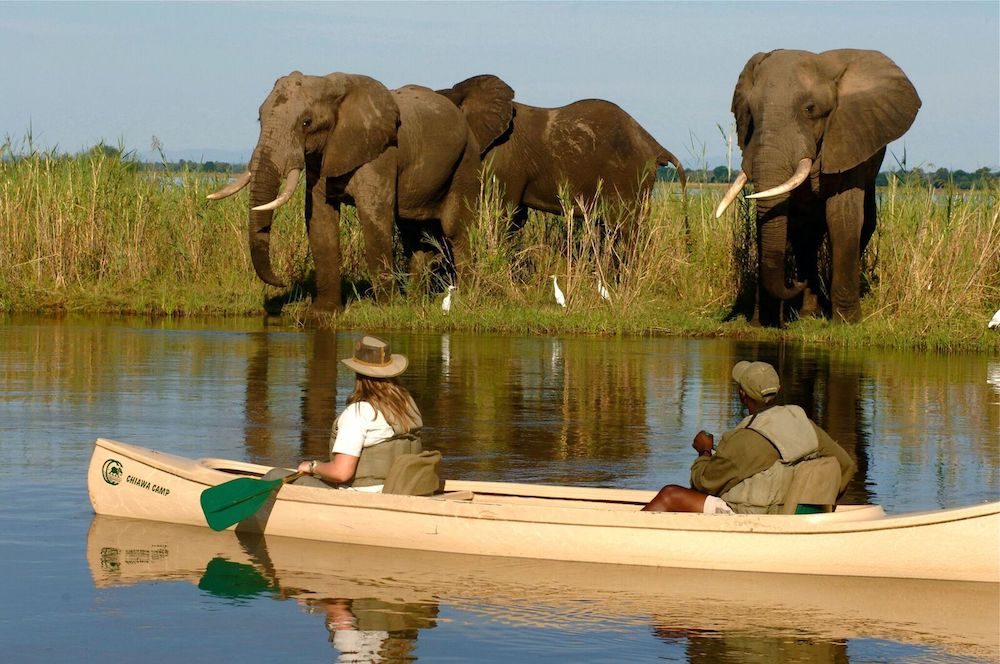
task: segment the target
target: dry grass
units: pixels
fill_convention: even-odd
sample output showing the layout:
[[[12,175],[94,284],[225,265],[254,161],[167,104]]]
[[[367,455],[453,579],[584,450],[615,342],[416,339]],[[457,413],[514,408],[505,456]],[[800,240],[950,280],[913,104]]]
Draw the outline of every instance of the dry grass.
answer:
[[[865,273],[872,289],[862,301],[865,323],[851,327],[803,320],[782,333],[758,330],[743,322],[722,322],[741,294],[752,293],[755,258],[753,212],[743,199],[718,221],[712,214],[722,190],[698,190],[684,197],[677,183],[660,183],[648,197],[624,209],[564,196],[562,216],[531,212],[523,230],[510,234],[512,211],[503,206],[494,181],[486,177],[470,234],[471,260],[456,291],[452,316],[443,318],[437,308],[443,283],[429,296],[421,292],[389,306],[355,301],[338,324],[379,322],[388,326],[453,327],[500,331],[556,331],[607,334],[665,332],[794,338],[852,345],[870,344],[940,348],[997,348],[997,341],[985,332],[985,322],[1000,303],[1000,192],[997,187],[979,191],[936,190],[895,181],[881,194],[879,226],[866,257]],[[0,265],[0,311],[64,309],[178,314],[221,313],[236,315],[256,313],[267,298],[305,299],[285,307],[291,315],[304,318],[311,271],[301,195],[277,214],[272,235],[272,259],[277,273],[295,286],[288,292],[265,286],[255,277],[247,252],[245,195],[210,203],[204,196],[222,186],[223,179],[199,173],[150,173],[107,149],[71,157],[13,149],[9,142],[0,151]],[[343,274],[361,292],[370,280],[365,263],[363,237],[353,209],[345,208],[342,220]],[[565,313],[553,301],[550,274],[557,274],[569,306]],[[608,287],[610,303],[598,295],[598,280]]]

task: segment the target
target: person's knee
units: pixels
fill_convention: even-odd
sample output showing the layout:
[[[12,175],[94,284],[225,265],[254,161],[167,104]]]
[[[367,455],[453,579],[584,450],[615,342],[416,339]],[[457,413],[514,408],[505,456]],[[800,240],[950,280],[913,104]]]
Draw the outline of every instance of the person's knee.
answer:
[[[646,511],[677,511],[678,500],[683,493],[683,488],[678,485],[670,484],[662,487],[654,498],[647,505],[644,509]]]

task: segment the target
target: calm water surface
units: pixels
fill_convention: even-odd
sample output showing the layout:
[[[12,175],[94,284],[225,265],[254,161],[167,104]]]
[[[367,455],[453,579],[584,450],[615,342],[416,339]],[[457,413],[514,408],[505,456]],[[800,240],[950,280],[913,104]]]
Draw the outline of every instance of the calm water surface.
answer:
[[[330,423],[352,387],[353,373],[339,365],[356,334],[277,328],[257,320],[174,321],[0,318],[0,562],[8,592],[0,616],[4,661],[393,661],[944,662],[999,661],[996,586],[683,572],[424,554],[272,538],[250,541],[229,533],[93,516],[86,492],[85,473],[94,438],[105,436],[191,457],[219,456],[285,466],[326,452]],[[444,451],[449,477],[637,488],[687,481],[693,433],[703,428],[720,434],[740,418],[729,370],[738,359],[762,359],[778,365],[787,401],[800,404],[857,459],[860,470],[849,490],[849,501],[882,503],[889,512],[960,506],[1000,498],[1000,357],[845,351],[720,340],[559,338],[384,334],[412,363],[403,378],[424,413],[426,445]]]

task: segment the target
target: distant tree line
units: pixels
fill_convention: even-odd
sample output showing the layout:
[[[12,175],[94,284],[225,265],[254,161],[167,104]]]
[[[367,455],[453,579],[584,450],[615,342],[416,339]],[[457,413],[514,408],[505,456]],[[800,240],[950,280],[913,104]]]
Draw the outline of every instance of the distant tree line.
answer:
[[[887,186],[892,176],[904,183],[927,186],[932,185],[936,188],[952,187],[964,190],[994,186],[1000,181],[1000,171],[991,171],[987,166],[971,172],[941,168],[931,172],[918,167],[914,168],[880,172],[876,179],[876,186]],[[686,169],[688,183],[697,183],[728,184],[736,177],[738,170],[731,171],[725,166],[718,166],[712,169]],[[671,167],[658,169],[658,180],[676,181],[676,171]]]
[[[153,171],[213,173],[240,173],[247,169],[247,163],[233,163],[209,160],[202,162],[181,159],[175,162],[147,162],[141,164],[142,170]]]
[[[986,166],[971,172],[942,168],[932,171],[926,171],[919,166],[911,169],[902,168],[895,170],[880,172],[876,179],[876,186],[887,186],[893,176],[902,183],[943,188],[951,187],[964,190],[994,186],[1000,183],[1000,171],[992,171]],[[127,151],[121,146],[115,147],[102,142],[78,154],[91,156],[102,154],[106,157],[119,159],[135,170],[157,172],[236,173],[247,171],[248,164],[210,160],[204,161],[185,160],[167,161],[161,149],[159,161],[140,161],[135,151]],[[688,182],[696,184],[729,184],[738,172],[737,168],[730,171],[726,166],[718,166],[712,169],[685,169]],[[677,181],[677,172],[672,166],[658,168],[657,179],[664,181]],[[9,141],[0,147],[0,158],[6,159],[17,158],[17,151],[13,150]]]

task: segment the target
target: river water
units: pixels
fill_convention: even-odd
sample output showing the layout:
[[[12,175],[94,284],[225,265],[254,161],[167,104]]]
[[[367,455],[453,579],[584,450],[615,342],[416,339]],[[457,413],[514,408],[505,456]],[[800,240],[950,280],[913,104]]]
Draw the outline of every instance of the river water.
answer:
[[[274,661],[617,661],[742,662],[998,661],[998,586],[698,573],[425,554],[273,538],[252,542],[203,529],[94,517],[86,492],[86,468],[94,439],[103,436],[190,457],[215,456],[286,466],[325,454],[332,420],[351,389],[354,374],[340,364],[358,333],[274,327],[262,320],[174,320],[6,317],[0,321],[0,558],[8,592],[0,616],[4,661]],[[846,500],[881,504],[890,512],[937,509],[1000,499],[1000,357],[852,351],[724,340],[529,337],[385,332],[395,351],[408,355],[411,366],[402,378],[424,413],[424,445],[444,452],[447,477],[646,489],[687,481],[693,435],[701,428],[720,434],[740,419],[730,368],[739,359],[764,359],[779,367],[785,401],[802,405],[859,463]]]

